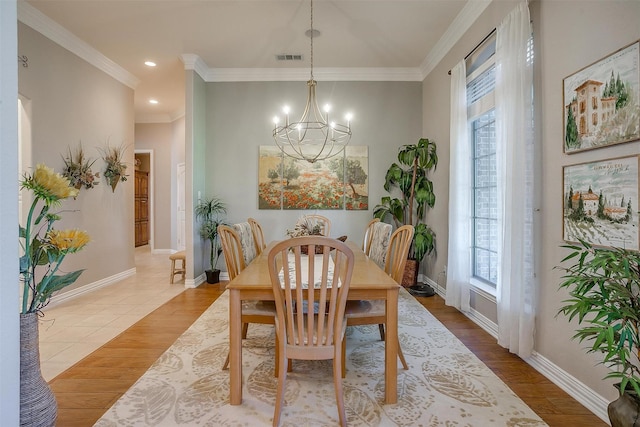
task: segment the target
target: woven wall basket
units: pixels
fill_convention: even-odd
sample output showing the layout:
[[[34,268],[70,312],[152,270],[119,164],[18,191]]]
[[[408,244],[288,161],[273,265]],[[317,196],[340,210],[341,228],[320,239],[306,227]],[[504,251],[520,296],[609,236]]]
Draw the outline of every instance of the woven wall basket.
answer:
[[[27,427],[50,427],[55,425],[57,414],[57,403],[54,395],[49,385],[44,379],[41,373],[39,350],[38,313],[28,313],[20,315],[20,426]]]

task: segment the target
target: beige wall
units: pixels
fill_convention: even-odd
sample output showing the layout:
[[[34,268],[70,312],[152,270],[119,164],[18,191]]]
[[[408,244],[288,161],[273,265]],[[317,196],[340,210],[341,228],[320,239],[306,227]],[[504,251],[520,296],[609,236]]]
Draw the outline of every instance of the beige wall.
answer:
[[[640,38],[640,1],[561,1],[543,0],[530,2],[535,44],[535,96],[541,160],[537,166],[542,188],[539,214],[537,220],[539,247],[538,276],[540,283],[535,348],[538,355],[565,371],[603,397],[611,400],[616,394],[610,381],[602,381],[607,369],[601,366],[595,366],[599,358],[585,354],[584,345],[570,340],[576,325],[555,317],[561,301],[567,295],[558,291],[560,273],[554,269],[566,253],[562,248],[562,166],[607,158],[640,153],[640,141],[569,155],[563,154],[562,107],[562,79],[624,46]],[[434,179],[438,202],[429,219],[438,236],[438,255],[435,263],[433,280],[438,280],[437,276],[451,260],[447,260],[447,214],[449,159],[448,146],[449,134],[450,78],[447,72],[460,60],[514,8],[515,2],[494,1],[426,79],[423,86],[424,120],[424,134],[433,136],[440,144],[440,163]],[[479,295],[472,295],[472,305],[479,314],[495,322],[495,305]]]
[[[27,99],[32,113],[32,164],[43,162],[58,171],[62,170],[64,164],[61,156],[67,153],[70,146],[73,150],[81,141],[86,155],[96,160],[93,171],[104,170],[104,165],[98,149],[105,146],[107,142],[112,146],[126,145],[125,160],[129,167],[130,179],[133,173],[134,137],[133,90],[112,78],[22,23],[18,23],[18,44],[20,53],[29,57],[29,68],[19,67],[18,85],[20,95]],[[90,234],[92,241],[84,250],[67,258],[64,263],[65,270],[86,269],[75,284],[67,288],[62,292],[127,271],[134,267],[133,204],[133,179],[119,183],[114,193],[102,177],[100,184],[92,189],[82,189],[76,200],[66,200],[61,208],[65,210],[62,221],[57,224],[61,227],[75,227],[86,230]],[[102,261],[109,258],[108,264]]]

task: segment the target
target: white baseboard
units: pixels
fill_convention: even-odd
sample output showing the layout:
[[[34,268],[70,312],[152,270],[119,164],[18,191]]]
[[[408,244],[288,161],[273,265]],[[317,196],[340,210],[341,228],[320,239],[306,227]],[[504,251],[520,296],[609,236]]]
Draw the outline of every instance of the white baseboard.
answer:
[[[543,356],[534,351],[531,357],[524,360],[530,365],[539,372],[559,387],[605,422],[609,424],[609,420],[607,412],[607,408],[609,401],[595,392],[584,384],[554,364]]]
[[[154,255],[160,254],[161,255],[163,254],[170,255],[174,253],[178,252],[178,251],[171,249],[154,249],[150,252]]]
[[[82,286],[53,296],[47,307],[50,308],[78,297],[79,296],[96,290],[116,283],[136,274],[136,267],[133,268],[95,282]]]
[[[534,351],[531,357],[524,359],[528,364],[588,409],[595,415],[608,424],[610,424],[607,412],[607,408],[609,401],[595,392],[583,383],[554,364],[543,356]],[[472,309],[469,313],[463,313],[471,320],[492,336],[497,339],[498,333],[498,328],[496,323],[487,318],[477,311]],[[446,290],[429,278],[425,277],[420,280],[429,284],[444,299],[446,295]]]

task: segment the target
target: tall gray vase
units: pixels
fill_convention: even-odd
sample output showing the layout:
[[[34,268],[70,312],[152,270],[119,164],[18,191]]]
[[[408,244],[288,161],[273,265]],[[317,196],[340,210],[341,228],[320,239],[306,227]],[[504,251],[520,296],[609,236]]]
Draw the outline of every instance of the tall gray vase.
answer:
[[[38,315],[34,313],[20,314],[20,426],[27,427],[50,427],[55,425],[57,414],[57,403],[54,395],[49,385],[44,379],[41,372],[39,353]]]

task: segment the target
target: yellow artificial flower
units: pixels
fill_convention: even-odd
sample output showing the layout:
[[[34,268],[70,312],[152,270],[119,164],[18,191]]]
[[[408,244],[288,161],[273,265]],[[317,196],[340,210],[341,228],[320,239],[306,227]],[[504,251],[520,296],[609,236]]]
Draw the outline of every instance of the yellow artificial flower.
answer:
[[[76,229],[60,230],[52,229],[48,234],[48,239],[51,245],[55,247],[62,252],[75,252],[83,248],[90,240],[89,234],[84,231]]]
[[[23,186],[33,189],[36,196],[44,199],[49,203],[70,197],[76,197],[80,191],[70,186],[70,181],[52,169],[43,164],[38,164],[32,178],[26,177]]]

